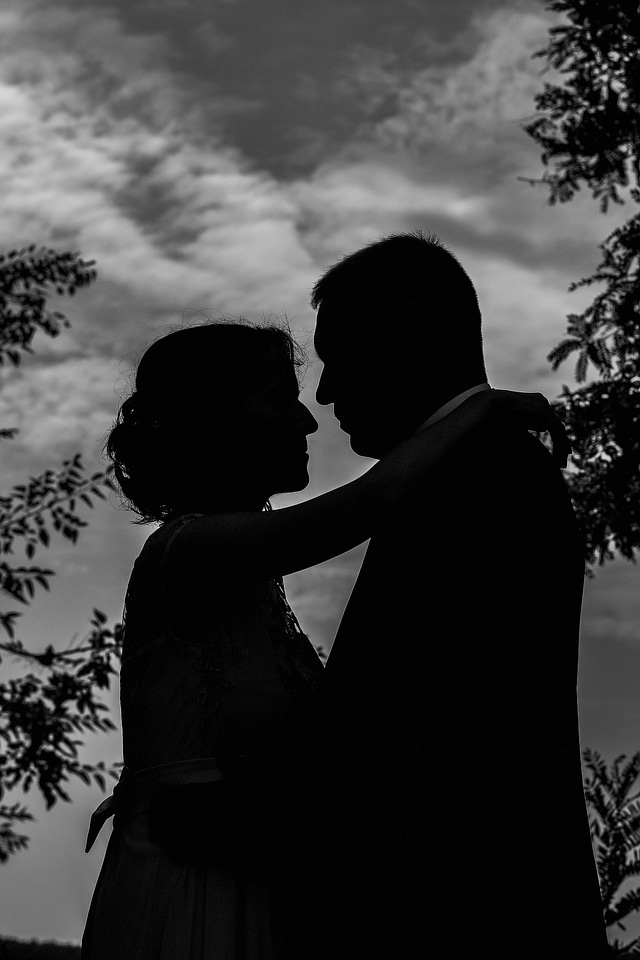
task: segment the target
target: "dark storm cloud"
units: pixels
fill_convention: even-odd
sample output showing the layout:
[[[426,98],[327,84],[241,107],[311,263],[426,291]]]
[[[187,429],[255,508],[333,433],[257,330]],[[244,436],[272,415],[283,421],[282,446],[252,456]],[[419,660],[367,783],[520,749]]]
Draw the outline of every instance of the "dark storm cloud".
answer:
[[[94,0],[81,6],[117,12],[124,31],[131,36],[153,33],[164,38],[173,78],[200,106],[206,132],[221,134],[261,167],[282,178],[303,174],[331,153],[342,148],[362,124],[376,122],[394,110],[395,101],[412,72],[425,66],[458,62],[468,55],[478,37],[470,16],[479,21],[497,8],[535,9],[535,2],[487,0],[455,2],[410,0],[326,0],[321,4],[302,4],[293,0],[203,2],[192,0],[132,3],[122,0],[106,5]]]

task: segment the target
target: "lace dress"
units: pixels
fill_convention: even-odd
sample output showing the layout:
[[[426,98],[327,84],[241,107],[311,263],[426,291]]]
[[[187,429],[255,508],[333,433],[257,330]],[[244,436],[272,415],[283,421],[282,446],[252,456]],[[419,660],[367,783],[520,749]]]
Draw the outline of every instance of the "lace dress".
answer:
[[[297,731],[303,728],[323,666],[287,603],[282,581],[204,582],[182,603],[164,574],[167,551],[176,534],[198,514],[186,514],[167,523],[149,537],[135,563],[125,597],[123,649],[120,682],[124,768],[112,796],[103,801],[92,816],[87,851],[107,818],[114,814],[113,827],[87,917],[82,942],[82,960],[276,960],[280,953],[278,927],[283,894],[279,846],[287,831],[278,783]]]

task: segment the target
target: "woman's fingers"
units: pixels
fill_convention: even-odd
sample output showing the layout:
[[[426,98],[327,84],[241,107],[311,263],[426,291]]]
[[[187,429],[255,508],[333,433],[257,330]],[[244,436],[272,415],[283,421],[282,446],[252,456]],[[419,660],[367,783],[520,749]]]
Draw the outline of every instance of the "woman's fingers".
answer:
[[[557,416],[550,407],[550,422],[549,431],[552,443],[552,454],[555,460],[561,468],[566,468],[568,457],[571,452],[571,445],[566,432],[564,425],[558,416]]]
[[[566,468],[568,457],[571,451],[571,446],[563,422],[554,411],[546,397],[541,394],[536,394],[542,417],[541,427],[531,429],[538,429],[542,432],[549,432],[552,444],[552,456],[561,468]]]
[[[541,394],[537,394],[543,417],[543,424],[540,429],[545,432],[549,433],[552,444],[552,455],[555,462],[562,468],[566,468],[568,457],[571,451],[571,445],[569,440],[563,423],[560,418],[554,411],[546,397]]]
[[[559,416],[555,413],[546,397],[540,393],[522,393],[513,391],[495,390],[492,392],[497,395],[500,406],[508,415],[512,416],[527,429],[538,432],[549,432],[552,444],[552,455],[555,462],[562,468],[566,468],[568,457],[571,452],[571,445],[563,423]]]
[[[561,467],[566,468],[568,458],[572,450],[572,446],[563,423],[557,415],[553,414],[558,425],[556,434],[551,433],[554,452],[554,457],[557,448],[557,459]]]

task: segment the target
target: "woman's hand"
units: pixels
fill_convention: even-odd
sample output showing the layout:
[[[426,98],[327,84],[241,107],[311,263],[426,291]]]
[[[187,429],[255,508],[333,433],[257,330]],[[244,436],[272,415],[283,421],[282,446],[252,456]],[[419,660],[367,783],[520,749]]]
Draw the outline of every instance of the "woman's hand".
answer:
[[[552,455],[556,463],[562,468],[566,468],[568,455],[571,451],[571,446],[562,422],[552,409],[547,399],[541,393],[529,393],[492,389],[492,400],[499,412],[529,430],[549,433],[552,441]],[[484,395],[489,396],[488,390]]]

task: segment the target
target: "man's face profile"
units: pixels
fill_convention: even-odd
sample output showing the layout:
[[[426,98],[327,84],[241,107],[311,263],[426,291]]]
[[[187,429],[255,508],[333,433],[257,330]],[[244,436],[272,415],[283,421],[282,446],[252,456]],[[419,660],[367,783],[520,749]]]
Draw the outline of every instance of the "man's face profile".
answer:
[[[316,392],[316,401],[322,405],[333,404],[335,416],[342,430],[349,435],[351,448],[357,455],[378,459],[413,432],[407,425],[409,398],[415,376],[410,363],[402,362],[397,355],[397,340],[394,336],[393,313],[389,313],[387,334],[376,323],[373,331],[372,312],[361,304],[334,299],[330,301],[322,301],[318,309],[314,341],[316,352],[324,364]]]

